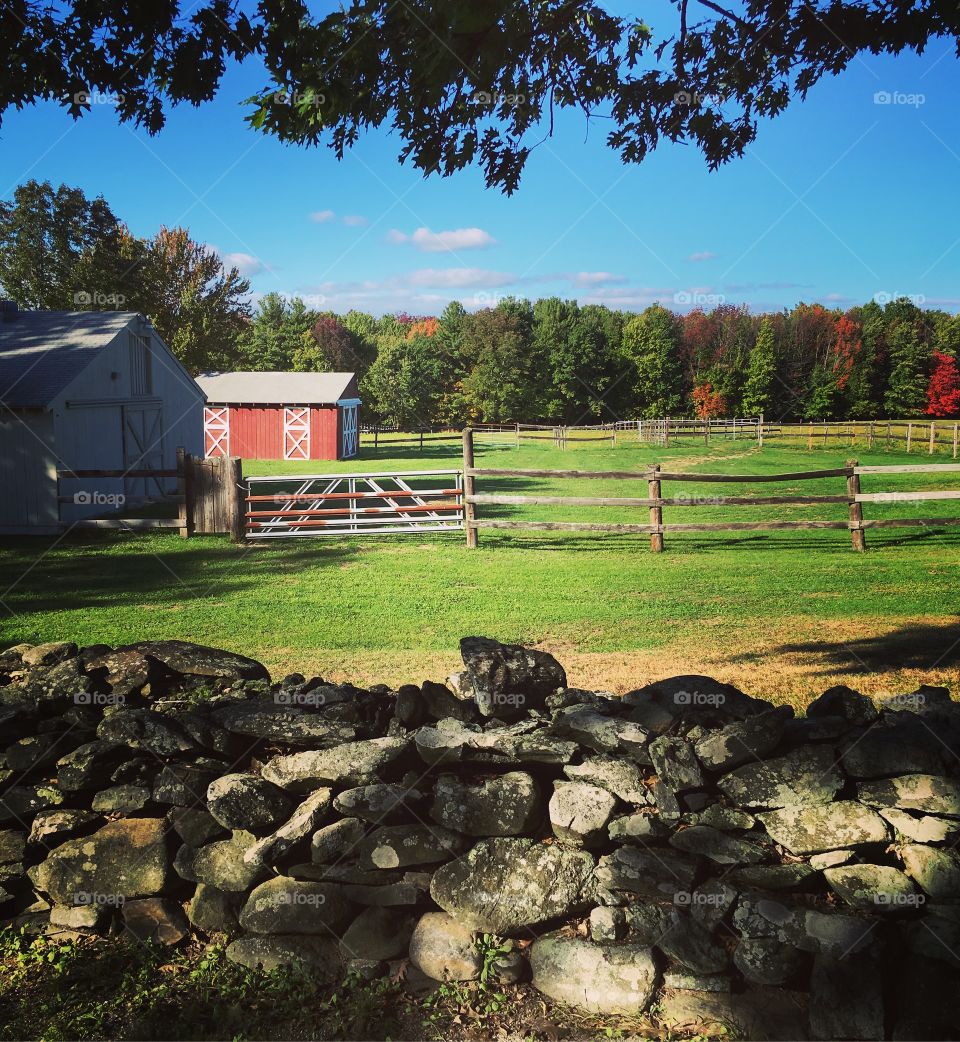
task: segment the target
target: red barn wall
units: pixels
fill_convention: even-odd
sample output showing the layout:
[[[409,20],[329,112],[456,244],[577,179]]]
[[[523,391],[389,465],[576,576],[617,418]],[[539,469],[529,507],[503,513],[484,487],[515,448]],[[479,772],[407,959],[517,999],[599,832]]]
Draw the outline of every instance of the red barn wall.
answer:
[[[252,406],[234,405],[230,408],[229,421],[230,426],[229,449],[231,455],[251,459],[284,459],[284,406]],[[336,405],[311,407],[310,458],[320,460],[338,460],[341,442],[340,423],[340,410]]]

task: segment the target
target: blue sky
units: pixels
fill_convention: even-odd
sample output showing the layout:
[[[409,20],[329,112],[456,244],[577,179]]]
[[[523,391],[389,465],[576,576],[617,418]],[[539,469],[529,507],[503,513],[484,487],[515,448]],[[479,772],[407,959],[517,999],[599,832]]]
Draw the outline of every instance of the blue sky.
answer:
[[[400,143],[386,132],[370,132],[342,163],[328,150],[285,146],[246,127],[242,100],[265,84],[254,66],[231,70],[215,103],[172,111],[160,136],[117,124],[107,102],[76,123],[53,103],[6,114],[0,133],[0,195],[9,199],[16,184],[30,177],[81,186],[89,195],[102,194],[136,234],[149,235],[160,225],[183,224],[249,275],[255,294],[273,291],[304,295],[317,308],[436,313],[452,298],[480,308],[505,295],[558,295],[637,311],[657,299],[678,310],[725,301],[746,304],[756,311],[815,301],[843,307],[875,298],[909,294],[929,306],[960,310],[960,133],[958,64],[947,43],[935,42],[925,57],[857,58],[844,76],[819,84],[809,99],[766,125],[747,156],[711,173],[692,147],[666,145],[641,166],[624,166],[606,144],[603,120],[588,127],[580,115],[565,113],[553,137],[535,149],[518,192],[510,198],[485,188],[479,172],[427,179],[397,161]]]

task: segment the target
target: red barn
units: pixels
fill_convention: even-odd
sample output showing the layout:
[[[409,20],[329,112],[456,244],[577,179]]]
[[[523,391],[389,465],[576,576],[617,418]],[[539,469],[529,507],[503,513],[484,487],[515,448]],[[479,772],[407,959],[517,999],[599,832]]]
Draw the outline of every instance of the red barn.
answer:
[[[236,456],[253,459],[298,459],[337,460],[356,456],[359,446],[358,412],[360,403],[355,373],[247,372],[201,374],[196,380],[208,398],[204,416],[205,456]]]

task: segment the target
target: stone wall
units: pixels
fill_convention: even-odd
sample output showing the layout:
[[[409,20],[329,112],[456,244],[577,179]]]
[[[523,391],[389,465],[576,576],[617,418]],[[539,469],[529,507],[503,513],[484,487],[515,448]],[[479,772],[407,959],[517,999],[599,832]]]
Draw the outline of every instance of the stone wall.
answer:
[[[483,965],[483,934],[509,939],[493,958],[504,981],[528,981],[548,997],[601,1014],[655,1012],[662,1024],[699,1031],[723,1023],[751,1037],[849,1039],[957,1037],[960,972],[960,710],[944,688],[922,688],[877,707],[852,689],[833,687],[811,705],[806,718],[703,676],[674,677],[621,696],[569,688],[561,665],[544,653],[470,637],[461,642],[464,670],[442,684],[364,690],[291,675],[275,684],[255,660],[172,640],[123,647],[19,646],[0,654],[0,915],[33,931],[67,935],[105,933],[174,945],[193,933],[228,935],[230,959],[254,968],[301,962],[320,973],[392,974],[408,958],[407,977],[473,980]]]

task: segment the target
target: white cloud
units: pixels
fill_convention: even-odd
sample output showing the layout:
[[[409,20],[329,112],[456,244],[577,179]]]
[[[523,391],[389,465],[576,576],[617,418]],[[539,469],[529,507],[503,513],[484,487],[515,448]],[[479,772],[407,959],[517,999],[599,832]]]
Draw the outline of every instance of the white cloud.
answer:
[[[367,217],[360,215],[346,215],[342,217],[342,222],[345,226],[352,227],[364,227],[369,223]]]
[[[261,260],[247,253],[241,252],[221,254],[221,260],[227,269],[235,267],[241,275],[247,277],[256,275],[268,268]]]
[[[309,217],[312,222],[319,223],[327,223],[335,218],[335,211],[327,209],[310,213]]]
[[[627,277],[607,272],[577,272],[575,273],[570,273],[568,277],[570,282],[576,286],[581,287],[591,287],[606,284],[626,282]]]
[[[485,248],[496,244],[496,240],[485,230],[475,227],[446,230],[435,232],[422,225],[411,234],[407,235],[397,229],[391,229],[387,237],[387,241],[396,244],[409,243],[424,252],[438,252]]]
[[[690,254],[687,259],[688,261],[695,262],[705,262],[715,259],[717,255],[713,252],[709,251],[699,251]]]
[[[496,287],[508,285],[515,281],[515,276],[509,273],[495,271],[486,269],[461,267],[444,269],[424,268],[410,273],[406,278],[411,285],[422,286],[456,288],[481,287]]]

